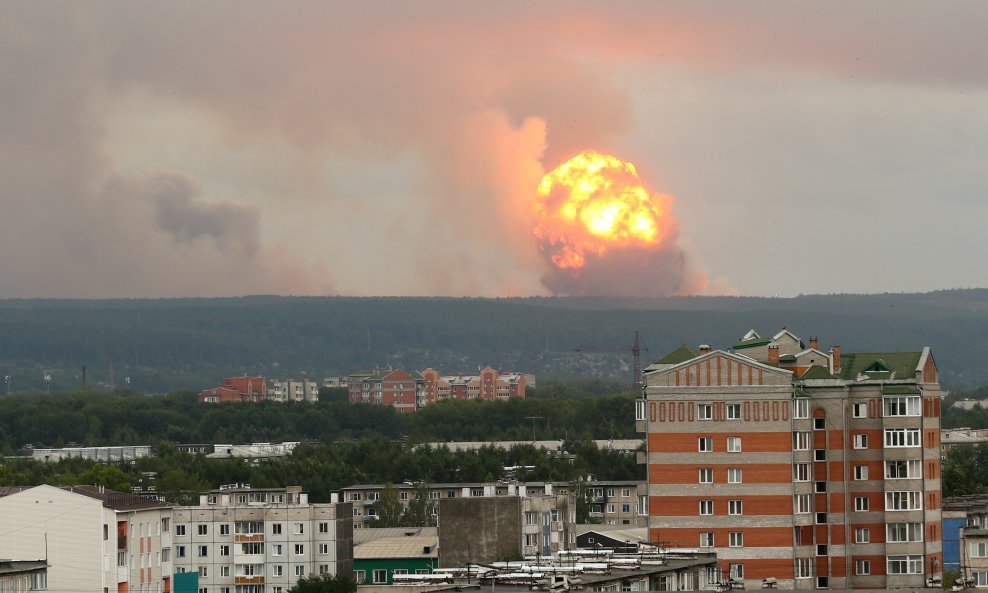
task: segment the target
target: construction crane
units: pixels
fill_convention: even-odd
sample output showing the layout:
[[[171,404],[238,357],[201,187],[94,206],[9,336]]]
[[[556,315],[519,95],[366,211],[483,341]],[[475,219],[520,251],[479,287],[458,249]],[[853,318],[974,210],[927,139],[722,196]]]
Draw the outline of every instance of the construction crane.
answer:
[[[641,351],[643,347],[640,340],[639,331],[633,331],[633,341],[630,348],[626,346],[622,347],[582,346],[574,348],[574,352],[586,352],[590,353],[607,352],[625,353],[630,350],[633,355],[633,384],[636,390],[641,390],[643,384],[643,380],[641,366]],[[631,334],[626,334],[614,339],[624,338]],[[643,350],[648,351],[647,345]]]

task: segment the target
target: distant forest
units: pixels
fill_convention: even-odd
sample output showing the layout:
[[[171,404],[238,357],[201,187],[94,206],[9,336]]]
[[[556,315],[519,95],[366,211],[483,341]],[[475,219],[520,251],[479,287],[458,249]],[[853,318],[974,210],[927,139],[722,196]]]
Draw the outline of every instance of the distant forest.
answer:
[[[933,349],[947,388],[974,387],[988,382],[988,367],[979,360],[988,343],[988,290],[974,289],[911,294],[801,296],[792,298],[704,297],[637,298],[539,298],[505,299],[447,298],[253,297],[212,299],[124,300],[0,300],[0,377],[9,375],[12,392],[68,391],[81,387],[83,366],[87,367],[87,388],[107,390],[112,366],[115,386],[143,393],[163,393],[178,389],[199,389],[217,384],[223,377],[244,374],[321,379],[379,365],[418,369],[429,366],[449,372],[469,372],[483,366],[534,373],[539,381],[593,378],[631,382],[631,334],[638,330],[646,347],[642,361],[647,364],[682,344],[727,348],[750,328],[769,336],[784,326],[805,340],[818,335],[823,349],[839,343],[845,352]]]

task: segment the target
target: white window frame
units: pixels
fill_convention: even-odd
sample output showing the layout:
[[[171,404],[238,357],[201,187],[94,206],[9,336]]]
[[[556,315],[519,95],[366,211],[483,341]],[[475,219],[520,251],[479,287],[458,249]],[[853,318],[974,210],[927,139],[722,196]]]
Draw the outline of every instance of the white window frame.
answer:
[[[809,514],[811,511],[811,494],[796,494],[794,497],[794,514]]]
[[[743,531],[733,531],[729,533],[729,547],[735,548],[739,548],[744,546],[743,541]]]
[[[854,498],[854,512],[865,512],[869,511],[870,504],[869,502],[869,498],[865,496],[859,496]]]
[[[743,501],[740,499],[730,499],[728,506],[728,515],[743,515]]]
[[[728,480],[727,480],[729,484],[739,484],[743,483],[743,471],[741,467],[729,467],[727,471],[728,475]]]
[[[898,574],[923,574],[923,555],[901,555],[899,556],[887,556],[887,574],[891,575]]]
[[[868,449],[868,435],[863,433],[853,434],[853,449]]]
[[[871,574],[870,570],[871,566],[870,560],[855,560],[855,576],[867,576]]]
[[[867,403],[852,403],[852,418],[867,418],[868,414]]]
[[[811,440],[811,433],[808,431],[793,431],[793,450],[798,451],[806,451],[810,450]]]
[[[916,491],[886,491],[885,511],[909,511],[922,510],[923,502],[922,492]]]
[[[793,406],[792,415],[793,419],[808,419],[810,416],[809,403],[809,399],[804,397],[793,398]]]
[[[702,532],[699,534],[700,542],[699,547],[704,548],[714,547],[715,541],[713,532]]]
[[[922,442],[919,428],[896,428],[890,429],[888,428],[884,430],[884,446],[887,448],[898,448],[921,447]]]
[[[914,543],[923,541],[923,524],[919,522],[896,522],[896,523],[886,523],[886,541],[889,543]]]
[[[730,404],[726,404],[726,418],[729,420],[741,420],[741,404],[737,403],[732,403]]]
[[[712,411],[713,405],[709,403],[697,403],[697,420],[703,421],[712,420],[713,416]]]
[[[883,396],[883,417],[902,417],[906,416],[915,417],[920,416],[922,412],[922,404],[920,395],[913,396]]]
[[[864,480],[868,480],[868,465],[855,465],[853,468],[853,480],[859,481]]]
[[[713,438],[710,436],[702,436],[698,438],[698,451],[702,453],[708,453],[713,451]]]
[[[870,528],[855,528],[855,543],[860,544],[865,544],[870,543]]]
[[[708,468],[698,468],[698,483],[703,484],[709,484],[713,483],[713,472],[712,468],[706,467]]]
[[[698,515],[703,516],[714,515],[714,503],[712,499],[704,499],[699,501],[698,505],[699,509]]]
[[[742,440],[740,436],[727,436],[727,453],[738,453],[742,452]]]

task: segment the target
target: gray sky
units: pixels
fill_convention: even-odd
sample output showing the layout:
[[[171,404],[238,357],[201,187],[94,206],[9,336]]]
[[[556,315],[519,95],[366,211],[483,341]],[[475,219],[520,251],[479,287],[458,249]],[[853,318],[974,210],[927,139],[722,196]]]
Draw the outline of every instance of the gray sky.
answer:
[[[198,296],[258,294],[439,295],[503,296],[549,294],[542,281],[548,270],[532,236],[531,205],[540,176],[582,149],[605,151],[635,164],[651,192],[671,195],[677,231],[646,273],[658,278],[706,278],[706,282],[644,282],[641,291],[787,295],[806,293],[913,291],[988,285],[988,268],[979,260],[988,247],[985,157],[988,153],[988,4],[981,2],[538,2],[319,2],[81,3],[7,2],[0,16],[0,297]],[[615,286],[625,274],[620,267],[603,268],[599,275]]]

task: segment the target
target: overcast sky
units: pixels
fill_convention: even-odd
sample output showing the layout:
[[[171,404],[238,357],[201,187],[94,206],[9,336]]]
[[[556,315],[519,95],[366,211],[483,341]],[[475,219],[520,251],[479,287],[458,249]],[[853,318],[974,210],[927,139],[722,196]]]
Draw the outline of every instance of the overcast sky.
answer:
[[[652,192],[670,195],[679,231],[671,255],[695,281],[677,290],[750,295],[907,291],[987,286],[988,156],[988,2],[462,2],[48,2],[24,1],[0,6],[0,297],[122,297],[290,294],[514,296],[548,294],[541,280],[547,269],[532,236],[531,204],[541,175],[581,150],[596,149],[633,163]]]

